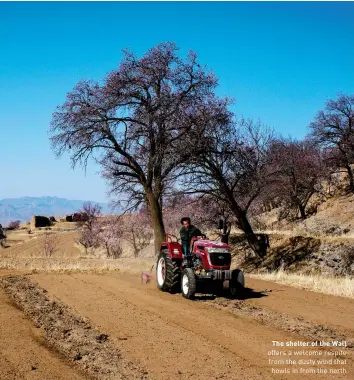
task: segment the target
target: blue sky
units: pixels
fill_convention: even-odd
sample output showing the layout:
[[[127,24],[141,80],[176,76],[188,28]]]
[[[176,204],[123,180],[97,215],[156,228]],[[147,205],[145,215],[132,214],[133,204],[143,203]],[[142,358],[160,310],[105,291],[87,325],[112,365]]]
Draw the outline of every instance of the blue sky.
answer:
[[[0,156],[1,168],[0,199],[6,197],[53,195],[74,199],[88,199],[96,201],[107,201],[107,187],[98,174],[99,168],[91,163],[86,174],[79,168],[72,170],[67,156],[57,160],[51,151],[47,133],[52,113],[57,105],[63,102],[66,94],[82,78],[99,80],[119,64],[122,49],[128,48],[141,55],[159,42],[172,41],[178,45],[182,56],[191,49],[198,53],[200,62],[209,66],[220,79],[218,93],[236,98],[236,103],[233,110],[238,114],[260,119],[279,133],[300,138],[306,134],[308,124],[327,99],[335,97],[339,92],[354,93],[354,3],[341,2],[268,2],[217,2],[120,2],[8,3],[0,2],[0,127],[1,135]]]

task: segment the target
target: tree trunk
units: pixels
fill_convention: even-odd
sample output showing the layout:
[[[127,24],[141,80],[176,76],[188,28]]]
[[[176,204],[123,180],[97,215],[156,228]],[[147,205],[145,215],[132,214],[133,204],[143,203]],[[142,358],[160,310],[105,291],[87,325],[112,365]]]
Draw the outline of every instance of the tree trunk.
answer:
[[[252,228],[249,222],[245,212],[236,204],[231,208],[238,221],[238,225],[241,230],[245,233],[247,241],[251,248],[259,257],[263,258],[266,254],[268,246],[266,239],[258,239],[257,235],[254,233]]]
[[[228,244],[229,240],[229,236],[231,231],[231,224],[227,222],[227,219],[225,218],[224,217],[223,230],[221,238],[221,242]]]
[[[354,193],[354,179],[353,172],[351,168],[349,163],[348,162],[345,166],[346,169],[348,174],[349,183],[349,187],[351,192]]]
[[[165,240],[165,231],[162,214],[161,206],[158,200],[152,192],[147,192],[147,200],[152,222],[152,226],[154,234],[154,240],[155,254],[158,255],[161,247],[161,243]]]
[[[306,219],[305,207],[300,203],[298,205],[300,213],[301,219],[304,220]]]
[[[106,241],[105,245],[107,253],[107,258],[110,258],[111,256],[109,246],[109,245]]]

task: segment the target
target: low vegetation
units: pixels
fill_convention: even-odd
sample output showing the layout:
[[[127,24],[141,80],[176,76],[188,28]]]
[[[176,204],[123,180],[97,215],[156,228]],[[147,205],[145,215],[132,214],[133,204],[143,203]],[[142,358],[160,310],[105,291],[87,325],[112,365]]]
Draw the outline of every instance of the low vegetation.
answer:
[[[282,270],[258,274],[250,274],[251,277],[264,280],[277,282],[278,283],[288,285],[322,293],[338,296],[354,298],[354,278],[349,276],[326,276],[322,274],[317,275],[313,275],[298,273],[292,273]]]

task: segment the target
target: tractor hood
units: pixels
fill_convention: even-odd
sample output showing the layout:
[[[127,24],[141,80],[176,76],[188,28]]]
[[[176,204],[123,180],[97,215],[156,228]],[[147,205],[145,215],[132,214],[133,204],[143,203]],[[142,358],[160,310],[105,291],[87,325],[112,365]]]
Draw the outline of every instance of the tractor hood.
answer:
[[[209,249],[212,248],[223,250],[229,250],[230,248],[228,244],[217,241],[208,240],[204,239],[200,239],[202,240],[198,240],[196,243],[197,246],[202,246]]]

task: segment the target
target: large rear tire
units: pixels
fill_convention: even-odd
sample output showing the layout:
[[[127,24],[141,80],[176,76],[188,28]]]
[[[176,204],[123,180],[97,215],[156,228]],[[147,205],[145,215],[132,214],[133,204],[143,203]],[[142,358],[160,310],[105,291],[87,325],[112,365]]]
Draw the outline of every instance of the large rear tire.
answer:
[[[173,261],[169,258],[167,250],[162,250],[158,257],[156,267],[156,273],[157,285],[160,290],[169,292],[173,293],[178,291],[180,280],[180,269],[177,263]]]
[[[197,287],[196,282],[196,277],[193,270],[190,268],[185,268],[182,273],[181,284],[181,288],[182,294],[184,298],[190,299],[194,298],[194,296],[196,292]]]
[[[244,275],[242,271],[238,269],[236,269],[232,271],[231,279],[229,282],[229,294],[231,298],[243,298],[245,290],[245,282]]]

